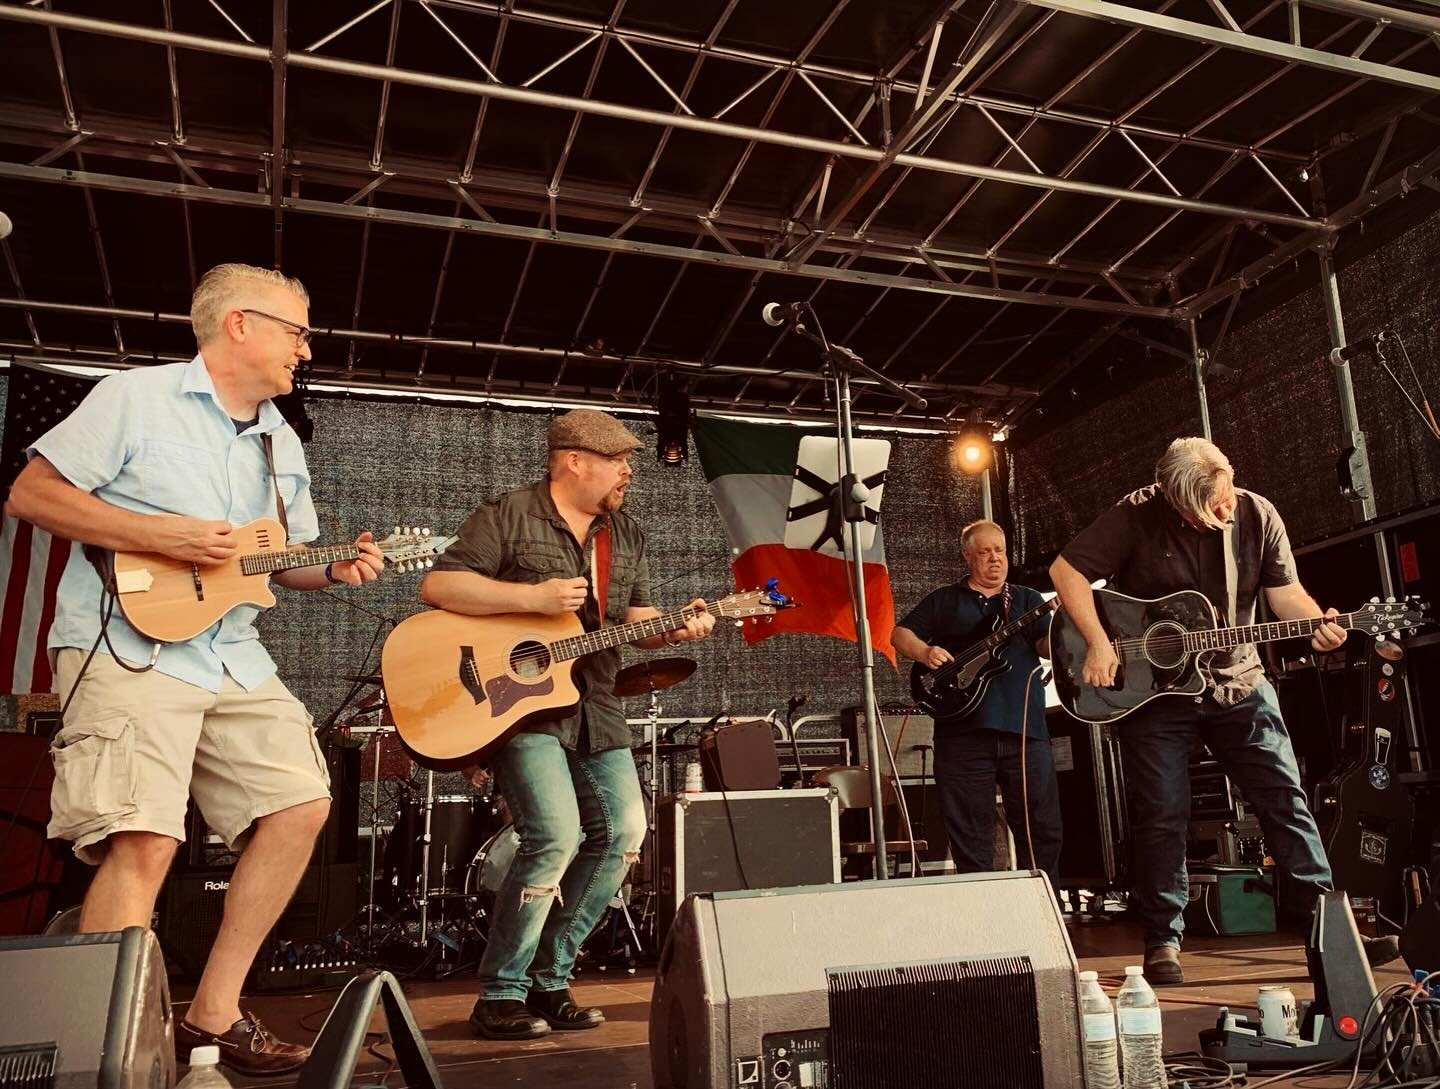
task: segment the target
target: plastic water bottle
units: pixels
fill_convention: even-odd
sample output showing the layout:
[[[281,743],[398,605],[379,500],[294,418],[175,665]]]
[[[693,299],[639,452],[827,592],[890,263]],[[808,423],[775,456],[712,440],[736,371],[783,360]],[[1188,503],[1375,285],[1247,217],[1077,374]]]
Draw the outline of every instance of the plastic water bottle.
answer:
[[[1166,1089],[1167,1079],[1162,1058],[1161,1014],[1155,993],[1144,977],[1142,966],[1126,966],[1126,980],[1116,998],[1117,1014],[1124,1089]]]
[[[698,793],[704,791],[704,785],[702,769],[699,763],[691,761],[686,767],[684,793]]]
[[[1111,1002],[1098,981],[1096,971],[1082,971],[1079,976],[1081,987],[1080,1001],[1081,1005],[1086,1089],[1120,1089],[1121,1083],[1118,1061],[1118,1048],[1115,1012]]]
[[[230,1089],[231,1084],[219,1067],[219,1047],[214,1045],[193,1047],[189,1062],[189,1070],[185,1077],[177,1083],[176,1089]]]

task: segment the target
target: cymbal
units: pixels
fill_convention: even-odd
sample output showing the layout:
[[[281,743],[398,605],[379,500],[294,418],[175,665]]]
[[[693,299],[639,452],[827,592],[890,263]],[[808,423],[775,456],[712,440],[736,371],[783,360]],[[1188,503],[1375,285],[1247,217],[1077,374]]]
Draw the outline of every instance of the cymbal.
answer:
[[[619,671],[614,684],[614,695],[621,697],[633,697],[668,688],[687,679],[697,668],[696,660],[680,657],[644,660]]]
[[[378,673],[360,674],[351,673],[341,674],[342,679],[358,684],[365,684],[384,685],[382,674]]]

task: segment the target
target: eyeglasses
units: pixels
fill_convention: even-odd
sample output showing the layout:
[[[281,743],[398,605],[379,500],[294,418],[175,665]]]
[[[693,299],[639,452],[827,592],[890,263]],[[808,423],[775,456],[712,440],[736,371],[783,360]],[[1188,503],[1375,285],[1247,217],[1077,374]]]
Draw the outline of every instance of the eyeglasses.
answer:
[[[240,312],[260,316],[288,327],[291,331],[291,336],[295,338],[294,345],[298,348],[308,345],[311,341],[313,334],[312,330],[307,327],[283,318],[255,309],[242,308]]]

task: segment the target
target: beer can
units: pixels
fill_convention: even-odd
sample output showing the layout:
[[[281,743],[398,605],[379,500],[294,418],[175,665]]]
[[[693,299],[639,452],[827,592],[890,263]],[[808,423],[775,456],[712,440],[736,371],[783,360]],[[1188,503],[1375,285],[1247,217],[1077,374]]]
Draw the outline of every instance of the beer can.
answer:
[[[1262,1036],[1276,1039],[1299,1038],[1299,1030],[1296,999],[1290,988],[1282,985],[1266,985],[1259,989],[1257,1002]]]

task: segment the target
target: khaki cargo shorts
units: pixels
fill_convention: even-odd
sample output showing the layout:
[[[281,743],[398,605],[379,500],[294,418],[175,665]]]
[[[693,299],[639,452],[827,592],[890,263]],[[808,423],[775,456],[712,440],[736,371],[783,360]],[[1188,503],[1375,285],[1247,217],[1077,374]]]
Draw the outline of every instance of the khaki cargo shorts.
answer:
[[[97,652],[82,680],[50,749],[55,771],[48,836],[71,841],[79,859],[97,865],[104,856],[104,839],[118,831],[147,831],[184,841],[187,797],[192,794],[209,828],[234,850],[240,848],[255,819],[306,802],[329,798],[329,775],[306,709],[274,675],[250,692],[225,674],[219,694],[154,671],[139,674],[126,671],[109,656]],[[59,693],[68,694],[86,654],[66,647],[58,651],[55,674]]]

